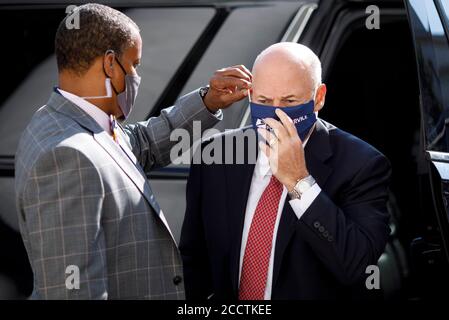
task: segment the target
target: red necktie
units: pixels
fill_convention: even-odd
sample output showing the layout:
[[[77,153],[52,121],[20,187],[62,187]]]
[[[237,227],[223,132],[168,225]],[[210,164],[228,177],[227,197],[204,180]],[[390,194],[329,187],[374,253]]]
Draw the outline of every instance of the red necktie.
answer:
[[[273,176],[272,176],[257,205],[251,225],[244,255],[241,274],[239,293],[239,300],[263,300],[265,291],[268,273],[268,269],[272,246],[273,234],[279,204],[283,189],[283,185]]]

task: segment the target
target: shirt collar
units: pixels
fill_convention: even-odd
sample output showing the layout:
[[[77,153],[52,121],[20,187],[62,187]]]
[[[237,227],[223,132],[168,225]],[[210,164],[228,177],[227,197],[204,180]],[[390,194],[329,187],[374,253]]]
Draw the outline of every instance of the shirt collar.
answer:
[[[73,103],[85,112],[97,122],[103,130],[111,134],[111,130],[110,117],[102,110],[93,104],[82,98],[76,95],[58,88],[59,93],[67,99]]]
[[[259,149],[258,156],[256,163],[255,169],[255,173],[257,176],[262,178],[266,176],[271,176],[272,174],[271,167],[270,169],[269,161],[265,154]],[[303,143],[303,148],[305,148],[309,139],[311,135],[315,129],[315,125],[314,125],[311,131],[311,132],[306,138]]]

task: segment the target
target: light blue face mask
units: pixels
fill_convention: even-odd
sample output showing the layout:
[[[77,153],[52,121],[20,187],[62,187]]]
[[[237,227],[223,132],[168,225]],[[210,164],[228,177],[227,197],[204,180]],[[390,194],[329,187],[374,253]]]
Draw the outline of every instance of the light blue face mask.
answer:
[[[314,110],[315,103],[313,99],[307,103],[295,106],[287,107],[277,107],[257,104],[250,101],[250,108],[251,112],[252,124],[254,128],[262,127],[266,126],[263,119],[267,118],[271,118],[275,119],[279,121],[279,119],[275,112],[279,108],[287,114],[292,120],[297,130],[299,136],[302,141],[306,138],[317,119]]]

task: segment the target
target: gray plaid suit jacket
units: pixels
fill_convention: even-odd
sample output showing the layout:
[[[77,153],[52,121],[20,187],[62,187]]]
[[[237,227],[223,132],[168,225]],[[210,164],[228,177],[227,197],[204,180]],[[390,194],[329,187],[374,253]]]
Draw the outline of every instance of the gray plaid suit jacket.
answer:
[[[128,145],[130,151],[126,154],[97,123],[81,109],[58,93],[53,92],[47,104],[35,113],[21,138],[16,155],[16,171],[15,186],[20,228],[34,275],[34,287],[31,299],[184,299],[181,259],[178,250],[144,173],[156,167],[167,165],[170,161],[169,153],[173,143],[169,138],[172,128],[183,128],[191,132],[193,120],[201,121],[201,127],[205,129],[216,124],[221,116],[215,116],[206,109],[197,90],[179,99],[174,106],[163,110],[160,116],[136,124],[124,126],[121,135]],[[79,271],[79,289],[76,283],[77,267]]]

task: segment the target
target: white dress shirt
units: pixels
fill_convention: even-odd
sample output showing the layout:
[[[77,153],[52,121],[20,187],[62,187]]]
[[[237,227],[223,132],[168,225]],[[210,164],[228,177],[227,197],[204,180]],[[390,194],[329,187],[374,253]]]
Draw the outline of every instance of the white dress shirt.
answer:
[[[67,99],[73,103],[85,112],[97,122],[103,130],[107,132],[112,140],[112,133],[110,116],[98,107],[84,99],[76,95],[58,88],[57,90]],[[131,150],[127,144],[120,138],[120,135],[117,136],[117,141],[121,148],[134,164],[137,165],[137,161]]]
[[[96,106],[84,99],[78,96],[71,93],[58,88],[57,90],[67,99],[73,103],[84,111],[90,116],[107,132],[111,135],[110,117],[102,110]]]
[[[263,152],[259,149],[258,157],[253,174],[246,209],[240,254],[239,284],[241,275],[243,261],[250,228],[258,202],[269,183],[272,175],[271,169],[269,165],[268,159]],[[265,300],[270,300],[271,298],[273,270],[277,233],[281,216],[286,198],[288,194],[287,188],[284,185],[279,205],[273,233],[272,246],[269,263],[267,280],[264,297]],[[289,203],[299,220],[300,218],[312,203],[321,191],[321,189],[316,182],[312,187],[302,194],[301,199],[290,200]],[[308,137],[303,144],[305,149],[308,139]]]

